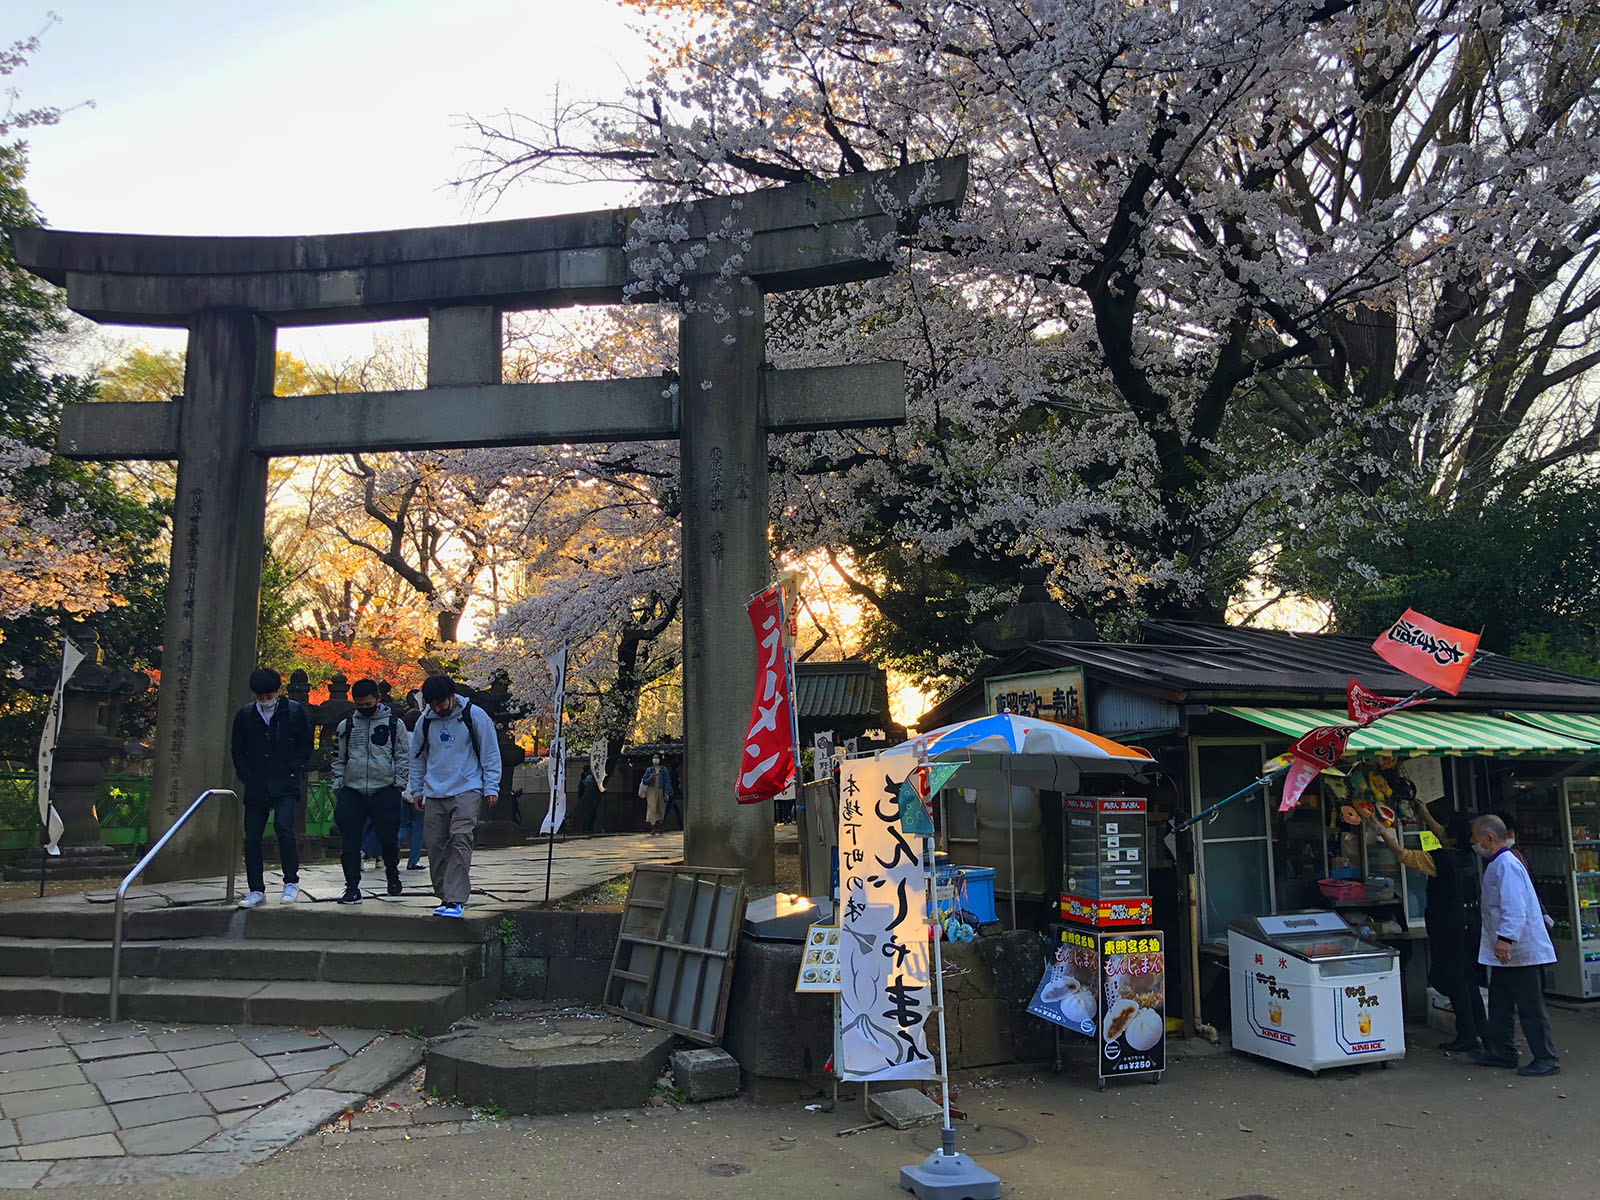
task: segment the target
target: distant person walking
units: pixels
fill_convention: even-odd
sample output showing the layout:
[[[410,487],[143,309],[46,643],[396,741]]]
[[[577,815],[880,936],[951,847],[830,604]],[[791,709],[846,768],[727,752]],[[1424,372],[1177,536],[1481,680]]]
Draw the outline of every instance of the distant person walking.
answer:
[[[336,798],[334,818],[342,839],[341,861],[346,887],[340,903],[350,905],[362,903],[361,875],[363,831],[370,825],[386,870],[388,895],[402,895],[397,837],[408,781],[411,756],[409,741],[402,721],[380,700],[377,682],[363,678],[352,685],[351,696],[356,708],[336,726],[330,778]]]
[[[647,803],[647,823],[652,834],[661,834],[667,799],[671,786],[671,773],[662,763],[659,754],[652,758],[652,764],[643,774],[640,786],[640,793]]]
[[[439,917],[460,918],[470,895],[470,870],[476,823],[483,800],[492,808],[498,801],[502,764],[494,727],[487,714],[468,699],[457,695],[450,677],[436,674],[425,679],[421,691],[424,710],[412,733],[409,781],[413,807],[424,812],[424,832],[433,889],[442,903],[432,911]]]
[[[582,768],[578,788],[578,799],[580,807],[579,822],[583,834],[593,834],[603,795],[597,779],[591,767],[587,764]]]
[[[1478,961],[1490,969],[1488,1018],[1483,1049],[1470,1057],[1481,1065],[1514,1068],[1522,1075],[1543,1076],[1559,1072],[1559,1059],[1551,1039],[1550,1024],[1543,993],[1543,966],[1556,958],[1527,869],[1508,846],[1506,825],[1499,817],[1488,815],[1477,818],[1471,827],[1474,850],[1486,861],[1482,886],[1482,925]],[[1519,1018],[1533,1061],[1519,1068],[1514,1025]]]
[[[269,814],[276,832],[284,881],[280,902],[293,903],[298,897],[298,851],[295,828],[295,804],[299,794],[299,782],[313,748],[313,734],[304,707],[280,694],[281,676],[271,668],[257,668],[248,679],[254,700],[236,712],[232,725],[231,748],[232,764],[243,786],[243,834],[248,890],[239,907],[254,908],[265,901],[264,865],[261,844]]]

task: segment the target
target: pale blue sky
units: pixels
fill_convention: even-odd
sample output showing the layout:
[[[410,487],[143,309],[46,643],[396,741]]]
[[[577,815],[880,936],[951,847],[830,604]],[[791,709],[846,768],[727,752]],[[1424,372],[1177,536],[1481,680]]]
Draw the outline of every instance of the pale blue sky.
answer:
[[[7,0],[0,24],[0,44],[35,33],[53,7],[62,21],[48,30],[31,65],[7,81],[21,91],[20,106],[96,103],[68,114],[57,127],[30,130],[29,192],[54,228],[148,233],[293,234],[434,225],[474,219],[466,196],[446,185],[467,163],[457,116],[541,111],[558,84],[564,96],[618,95],[642,70],[646,55],[611,0],[276,0],[251,4],[217,0],[42,0]],[[610,207],[623,199],[610,189],[525,185],[480,219]],[[285,336],[285,348],[315,354],[321,346],[342,354],[350,337],[316,331]]]

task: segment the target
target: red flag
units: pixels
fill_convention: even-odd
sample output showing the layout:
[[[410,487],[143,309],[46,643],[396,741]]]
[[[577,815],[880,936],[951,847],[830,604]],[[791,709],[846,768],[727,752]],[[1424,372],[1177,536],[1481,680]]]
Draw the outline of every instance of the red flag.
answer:
[[[737,780],[736,794],[740,804],[760,803],[780,793],[795,777],[795,763],[787,670],[782,647],[783,626],[780,589],[773,585],[754,597],[747,607],[757,643],[757,673],[752,708]]]
[[[1293,743],[1286,752],[1289,756],[1302,761],[1316,764],[1319,770],[1336,765],[1344,753],[1350,735],[1355,731],[1355,727],[1345,725],[1333,726],[1315,727]]]
[[[1376,639],[1372,648],[1382,658],[1398,669],[1453,696],[1458,694],[1479,642],[1479,636],[1439,623],[1408,608],[1402,617]]]
[[[1287,812],[1296,806],[1304,790],[1322,769],[1319,764],[1296,757],[1292,757],[1290,766],[1284,779],[1282,797],[1278,811]]]
[[[1430,702],[1430,697],[1412,697],[1401,699],[1383,696],[1371,691],[1352,679],[1347,690],[1347,709],[1350,719],[1358,725],[1364,727],[1384,716],[1401,710]]]

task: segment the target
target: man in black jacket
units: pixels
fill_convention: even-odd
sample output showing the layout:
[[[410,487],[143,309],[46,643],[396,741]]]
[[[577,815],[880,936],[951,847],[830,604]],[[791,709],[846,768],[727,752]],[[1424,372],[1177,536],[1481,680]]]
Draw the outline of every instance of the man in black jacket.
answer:
[[[254,700],[236,713],[232,728],[231,749],[233,765],[243,785],[244,854],[249,890],[239,906],[253,909],[266,899],[261,842],[269,813],[278,839],[284,881],[281,902],[290,903],[298,898],[298,854],[295,830],[295,802],[298,797],[299,780],[313,749],[312,731],[304,707],[286,697],[280,697],[281,678],[275,670],[260,668],[251,673],[249,684]]]

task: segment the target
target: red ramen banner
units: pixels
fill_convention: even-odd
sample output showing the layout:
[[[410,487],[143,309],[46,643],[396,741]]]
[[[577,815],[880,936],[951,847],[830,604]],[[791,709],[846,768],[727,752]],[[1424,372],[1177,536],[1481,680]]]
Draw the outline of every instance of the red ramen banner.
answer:
[[[1430,702],[1430,698],[1415,696],[1403,699],[1382,696],[1366,688],[1353,679],[1347,687],[1347,709],[1350,720],[1356,724],[1364,727],[1382,717],[1401,710]]]
[[[795,778],[795,763],[789,675],[782,645],[783,618],[780,588],[772,585],[753,598],[747,607],[757,646],[757,674],[751,713],[735,793],[740,804],[760,803],[781,793]]]
[[[1382,658],[1396,668],[1453,696],[1458,694],[1479,642],[1479,636],[1435,621],[1408,608],[1401,618],[1375,640],[1372,648]]]

